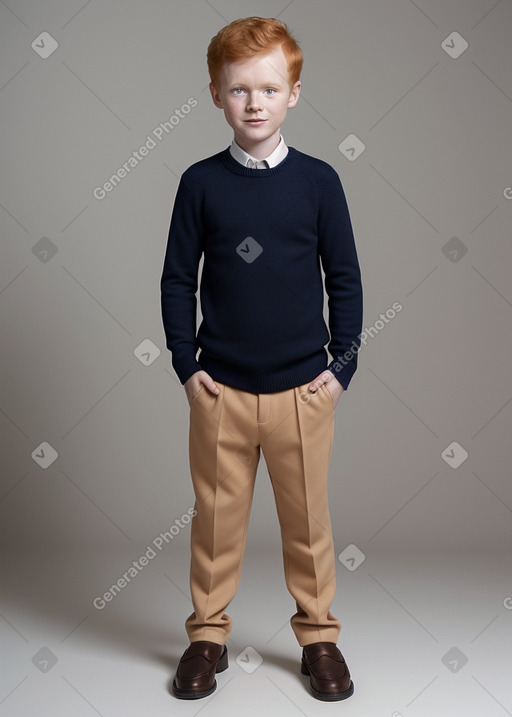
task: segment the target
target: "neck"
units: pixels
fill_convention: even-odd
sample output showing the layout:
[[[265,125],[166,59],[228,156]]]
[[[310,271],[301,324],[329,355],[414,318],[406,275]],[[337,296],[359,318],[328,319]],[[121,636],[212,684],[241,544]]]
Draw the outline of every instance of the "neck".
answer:
[[[259,142],[249,143],[243,139],[240,140],[235,134],[234,138],[237,144],[248,154],[258,160],[262,160],[268,157],[279,145],[281,138],[279,129],[276,133],[266,140]]]

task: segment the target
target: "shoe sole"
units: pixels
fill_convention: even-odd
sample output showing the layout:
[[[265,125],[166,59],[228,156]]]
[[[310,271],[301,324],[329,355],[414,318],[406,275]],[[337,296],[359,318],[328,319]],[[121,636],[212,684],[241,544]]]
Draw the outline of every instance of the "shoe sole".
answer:
[[[315,698],[325,702],[336,701],[340,701],[348,698],[354,694],[354,685],[352,679],[348,688],[342,692],[334,693],[324,693],[317,690],[313,684],[310,671],[304,659],[302,659],[301,668],[301,674],[310,676],[310,688],[312,693]]]
[[[173,680],[172,688],[175,696],[180,699],[186,699],[190,700],[203,698],[213,693],[217,687],[217,683],[215,678],[212,686],[207,689],[202,691],[181,689],[176,686],[176,681]],[[221,656],[216,667],[216,674],[222,672],[229,667],[227,650],[226,646]]]

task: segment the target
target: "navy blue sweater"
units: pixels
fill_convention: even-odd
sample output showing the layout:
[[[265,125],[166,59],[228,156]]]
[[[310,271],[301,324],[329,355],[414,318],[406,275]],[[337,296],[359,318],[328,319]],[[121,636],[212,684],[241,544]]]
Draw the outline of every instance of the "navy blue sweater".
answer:
[[[308,383],[328,367],[346,389],[355,371],[362,323],[362,290],[359,266],[348,208],[339,176],[329,164],[290,147],[287,157],[276,166],[268,169],[249,169],[238,163],[226,149],[189,167],[182,175],[175,198],[161,280],[161,308],[167,348],[171,351],[173,366],[182,384],[195,372],[204,368],[214,380],[253,393],[271,393]],[[201,256],[203,260],[200,293],[202,321],[196,335],[198,272]],[[328,296],[328,330],[323,316],[324,292],[320,265],[325,273],[325,289]],[[325,344],[333,358],[329,364]]]

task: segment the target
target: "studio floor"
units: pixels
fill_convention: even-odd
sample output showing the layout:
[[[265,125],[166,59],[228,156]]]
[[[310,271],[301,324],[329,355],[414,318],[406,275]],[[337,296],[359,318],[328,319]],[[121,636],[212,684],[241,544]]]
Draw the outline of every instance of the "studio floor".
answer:
[[[162,550],[144,566],[138,561],[148,547],[131,545],[129,550],[60,551],[54,550],[11,551],[2,557],[0,717],[152,717],[200,714],[205,717],[229,714],[284,716],[342,714],[353,717],[501,717],[512,714],[512,688],[510,679],[512,636],[512,581],[509,556],[502,554],[371,554],[355,570],[338,562],[338,589],[333,611],[343,624],[339,644],[353,676],[355,692],[349,700],[328,704],[313,699],[308,688],[308,678],[300,674],[300,650],[288,622],[295,606],[284,584],[280,551],[247,548],[240,590],[227,611],[234,623],[228,644],[230,667],[218,677],[217,691],[207,698],[194,701],[177,700],[171,693],[171,684],[180,656],[188,643],[183,623],[190,611],[187,545]],[[134,561],[140,566],[136,575],[111,600],[94,600],[105,594]]]

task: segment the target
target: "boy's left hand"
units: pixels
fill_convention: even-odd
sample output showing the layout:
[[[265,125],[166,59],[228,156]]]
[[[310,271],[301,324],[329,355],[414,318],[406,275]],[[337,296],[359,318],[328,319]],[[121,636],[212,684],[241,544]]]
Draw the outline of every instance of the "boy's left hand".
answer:
[[[331,394],[333,399],[334,407],[335,408],[344,390],[342,385],[329,370],[324,371],[309,384],[309,390],[314,393],[319,389],[321,385],[326,384],[327,389]]]

